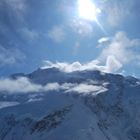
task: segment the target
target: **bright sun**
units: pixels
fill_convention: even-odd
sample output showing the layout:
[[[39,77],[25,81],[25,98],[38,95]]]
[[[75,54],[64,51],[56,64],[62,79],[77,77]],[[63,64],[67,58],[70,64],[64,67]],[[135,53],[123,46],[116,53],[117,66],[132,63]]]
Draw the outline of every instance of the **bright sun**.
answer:
[[[80,18],[84,18],[83,19],[94,21],[92,20],[97,21],[97,14],[101,12],[99,8],[97,8],[91,0],[78,0],[78,6],[79,14]]]

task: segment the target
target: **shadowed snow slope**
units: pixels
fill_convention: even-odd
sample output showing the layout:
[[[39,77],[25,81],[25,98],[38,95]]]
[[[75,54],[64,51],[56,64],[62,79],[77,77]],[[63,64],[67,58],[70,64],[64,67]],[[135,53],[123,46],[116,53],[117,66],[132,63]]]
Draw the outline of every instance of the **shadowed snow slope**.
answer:
[[[61,71],[56,68],[50,68],[46,69],[39,69],[29,74],[14,74],[9,78],[0,80],[0,140],[74,140],[140,140],[140,112],[139,108],[140,104],[140,80],[132,77],[124,77],[120,75],[107,74],[99,71],[83,71],[66,73]]]

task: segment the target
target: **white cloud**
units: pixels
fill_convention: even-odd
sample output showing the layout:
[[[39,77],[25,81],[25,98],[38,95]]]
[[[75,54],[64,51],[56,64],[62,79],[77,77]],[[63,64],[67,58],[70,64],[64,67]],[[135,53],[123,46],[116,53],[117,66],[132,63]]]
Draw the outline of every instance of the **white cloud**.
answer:
[[[54,90],[56,91],[62,88],[61,87],[58,83],[49,83],[44,86],[30,82],[31,81],[27,78],[25,77],[21,77],[15,80],[13,79],[0,79],[0,91],[2,92],[13,93],[11,94],[21,93],[36,92],[52,91]],[[61,86],[63,87],[64,90],[65,85]]]
[[[38,91],[42,92],[45,91],[58,90],[60,89],[60,85],[57,83],[48,83],[48,84],[44,86],[30,82],[31,81],[27,78],[25,77],[21,77],[15,80],[13,79],[0,79],[0,91],[4,92],[13,93],[21,93],[36,92],[40,92]]]
[[[60,69],[61,71],[68,72],[79,71],[88,70],[97,69],[101,66],[98,67],[97,65],[99,62],[95,60],[92,61],[84,64],[82,64],[79,62],[78,61],[70,64],[70,63],[63,62],[59,62],[53,63],[49,61],[44,61],[44,67],[43,65],[42,69],[50,68],[54,67]]]
[[[138,46],[138,43],[140,46],[140,40],[138,39],[129,39],[125,33],[123,32],[117,32],[115,36],[112,39],[112,40],[109,45],[105,47],[102,51],[98,59],[99,60],[102,62],[106,61],[110,56],[113,57],[111,56],[115,57],[113,58],[116,62],[118,62],[123,65],[133,61],[138,61],[139,56],[140,57],[139,53],[134,51]],[[117,64],[119,63],[117,63],[115,63]]]
[[[68,93],[72,92],[81,93],[89,94],[91,93],[95,95],[99,93],[103,92],[107,90],[104,86],[104,85],[97,86],[92,83],[91,84],[85,83],[80,84],[74,83],[65,83],[61,84],[57,83],[49,83],[44,86],[30,82],[30,80],[24,77],[21,77],[15,80],[11,79],[0,79],[0,92],[6,92],[8,94],[26,93],[37,92],[42,92],[57,91],[62,90],[65,92],[63,93]],[[36,96],[31,96],[29,100],[29,102],[32,101],[38,101],[43,99],[41,98],[38,99]]]
[[[23,93],[30,92],[36,92],[41,90],[42,88],[42,86],[31,83],[27,78],[22,77],[20,78],[16,79],[18,80],[6,79],[1,79],[0,82],[0,91],[5,91],[9,93],[15,93],[19,92]]]
[[[110,39],[107,37],[103,37],[99,39],[98,42],[100,44],[102,44],[108,42]]]
[[[22,93],[37,92],[44,92],[53,91],[64,90],[68,90],[69,88],[74,86],[76,84],[66,83],[65,83],[61,85],[57,83],[49,83],[43,86],[39,84],[32,83],[28,78],[24,77],[20,77],[17,79],[0,79],[0,92],[5,92],[9,94],[9,93],[12,94]],[[32,95],[30,99],[35,99],[37,98],[33,96],[32,98]]]
[[[0,66],[8,65],[12,65],[19,62],[19,63],[23,61],[26,57],[20,50],[16,49],[7,49],[1,46],[0,47]]]
[[[66,35],[64,30],[63,27],[59,26],[54,26],[48,33],[48,37],[50,38],[54,41],[58,43],[63,41],[65,39],[65,35]]]
[[[105,89],[105,88],[101,86],[91,85],[84,83],[83,84],[79,84],[75,85],[67,90],[65,91],[68,92],[72,92],[83,93],[87,94],[94,93],[95,95],[100,92],[106,91],[108,89]]]
[[[115,72],[119,70],[121,68],[122,68],[123,65],[113,56],[109,56],[107,57],[106,66],[106,72],[111,72],[109,73],[114,72]]]
[[[115,72],[113,71],[109,71],[111,70],[115,70],[108,64],[112,64],[114,61],[114,60],[111,56],[105,65],[100,65],[100,61],[96,60],[94,60],[84,64],[82,64],[79,62],[75,62],[70,64],[70,63],[61,62],[53,63],[49,61],[45,61],[45,63],[43,67],[41,68],[44,69],[50,68],[54,67],[60,69],[61,71],[68,72],[68,73],[71,72],[77,71],[92,70],[99,70],[103,72]],[[119,66],[119,61],[118,64],[116,60],[115,63],[116,64],[118,65],[117,69]],[[114,64],[113,67],[115,68]]]
[[[48,91],[55,90],[59,90],[60,89],[60,85],[57,83],[48,83],[47,85],[43,87],[43,90]]]
[[[98,42],[97,48],[99,48],[107,46],[110,42],[111,38],[107,37],[103,37],[99,39]]]
[[[73,83],[64,83],[61,85],[61,89],[66,91],[74,87],[76,85]]]

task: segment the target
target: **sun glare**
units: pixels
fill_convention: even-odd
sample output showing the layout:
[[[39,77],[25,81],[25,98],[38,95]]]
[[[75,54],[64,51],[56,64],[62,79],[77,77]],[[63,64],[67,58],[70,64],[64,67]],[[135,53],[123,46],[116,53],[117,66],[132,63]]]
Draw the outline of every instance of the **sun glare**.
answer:
[[[97,18],[97,15],[100,11],[100,9],[96,7],[92,1],[90,0],[78,0],[78,7],[79,13],[79,17],[84,19],[93,21],[94,19],[96,22]]]

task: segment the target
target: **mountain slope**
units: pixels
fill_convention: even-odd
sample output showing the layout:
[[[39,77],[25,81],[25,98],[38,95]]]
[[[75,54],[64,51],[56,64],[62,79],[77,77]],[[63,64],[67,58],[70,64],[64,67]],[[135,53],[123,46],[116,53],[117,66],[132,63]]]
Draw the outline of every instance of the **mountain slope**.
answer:
[[[28,140],[32,139],[37,140],[96,140],[140,140],[140,113],[139,109],[140,103],[140,80],[132,77],[124,77],[120,75],[116,75],[103,73],[99,71],[86,71],[67,73],[60,71],[54,67],[49,69],[39,69],[32,73],[27,75],[21,74],[12,75],[11,79],[15,80],[22,76],[23,77],[28,78],[30,82],[41,86],[44,90],[34,91],[26,93],[19,92],[10,94],[5,91],[1,92],[0,99],[0,140]]]

